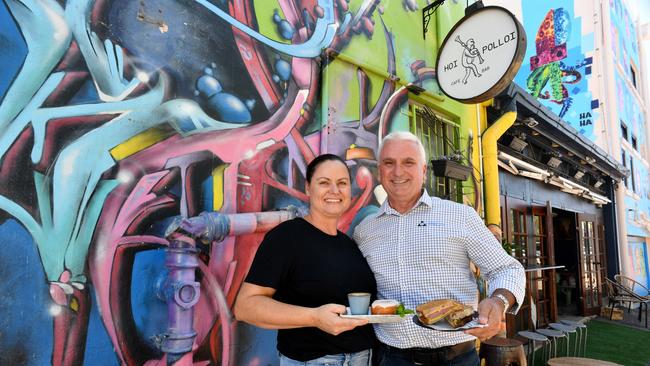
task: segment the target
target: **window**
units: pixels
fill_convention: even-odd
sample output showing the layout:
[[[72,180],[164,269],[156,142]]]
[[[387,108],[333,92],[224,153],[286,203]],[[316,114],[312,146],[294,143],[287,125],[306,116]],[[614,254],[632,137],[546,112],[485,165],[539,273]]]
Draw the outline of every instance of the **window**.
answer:
[[[449,155],[458,149],[460,140],[458,127],[444,120],[429,108],[426,107],[414,106],[415,112],[414,114],[415,118],[411,119],[411,123],[410,130],[420,139],[424,146],[427,155],[430,160],[445,155]],[[460,202],[462,199],[462,182],[445,177],[436,177],[432,169],[428,169],[427,174],[427,180],[425,184],[426,189],[431,195],[442,198]]]
[[[629,159],[631,160],[629,161],[630,165],[630,172],[631,184],[631,188],[633,192],[636,192],[636,183],[635,179],[634,168],[633,158],[630,154]]]
[[[628,130],[626,125],[622,120],[620,125],[621,127],[621,135],[624,140],[628,140]]]
[[[632,147],[636,150],[638,151],[637,143],[637,139],[636,136],[632,135],[631,138]]]
[[[627,158],[625,150],[622,149],[621,152],[621,161],[623,166],[626,167],[627,167]],[[625,187],[628,187],[628,178],[624,178],[623,180]]]

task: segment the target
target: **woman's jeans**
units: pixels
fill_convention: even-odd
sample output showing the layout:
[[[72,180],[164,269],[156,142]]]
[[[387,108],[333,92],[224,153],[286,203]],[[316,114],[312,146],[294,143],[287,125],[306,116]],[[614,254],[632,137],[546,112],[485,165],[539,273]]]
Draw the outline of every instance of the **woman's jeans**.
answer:
[[[297,361],[280,354],[280,366],[366,366],[370,365],[371,351],[368,350],[358,352],[330,355],[307,361]]]

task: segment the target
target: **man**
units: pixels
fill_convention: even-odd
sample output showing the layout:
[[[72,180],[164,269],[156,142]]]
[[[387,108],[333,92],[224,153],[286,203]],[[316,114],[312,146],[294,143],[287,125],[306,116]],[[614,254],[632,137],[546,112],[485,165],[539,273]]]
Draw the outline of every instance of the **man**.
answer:
[[[375,331],[381,344],[376,355],[380,366],[423,365],[479,365],[479,359],[475,349],[475,337],[484,340],[497,334],[506,311],[516,311],[523,300],[525,288],[524,270],[520,263],[506,253],[471,207],[429,196],[423,188],[427,167],[424,148],[416,136],[407,132],[395,132],[385,137],[379,148],[379,180],[387,194],[387,199],[377,213],[365,219],[355,230],[354,237],[375,275],[377,283],[378,299],[396,299],[411,309],[430,300],[449,298],[478,308],[479,322],[488,326],[459,332],[442,332],[421,327],[408,320],[397,323],[375,325]],[[470,259],[479,267],[490,288],[489,297],[477,304],[477,289],[475,280],[469,269]]]

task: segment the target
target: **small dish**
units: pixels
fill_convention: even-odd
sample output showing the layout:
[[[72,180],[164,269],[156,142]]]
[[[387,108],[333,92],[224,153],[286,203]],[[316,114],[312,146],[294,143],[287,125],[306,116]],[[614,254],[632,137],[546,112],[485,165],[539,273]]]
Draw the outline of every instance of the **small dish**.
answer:
[[[345,318],[358,319],[366,319],[370,323],[397,323],[402,321],[408,318],[408,316],[403,317],[399,315],[374,315],[370,314],[370,307],[367,314],[363,315],[350,315],[350,308],[346,306],[346,314],[342,314],[341,317]]]
[[[482,328],[487,326],[487,324],[480,324],[475,316],[474,319],[462,326],[457,328],[453,328],[447,321],[441,320],[436,323],[428,325],[421,322],[417,315],[413,315],[412,319],[415,324],[422,327],[436,330],[448,332],[453,331],[460,331],[477,328]]]

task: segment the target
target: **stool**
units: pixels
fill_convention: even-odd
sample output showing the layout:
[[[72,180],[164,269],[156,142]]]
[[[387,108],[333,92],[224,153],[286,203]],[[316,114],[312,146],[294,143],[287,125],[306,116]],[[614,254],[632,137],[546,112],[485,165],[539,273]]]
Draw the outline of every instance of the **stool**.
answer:
[[[553,358],[557,357],[557,352],[558,344],[557,338],[565,338],[568,343],[568,336],[564,333],[557,330],[549,329],[543,328],[545,329],[537,329],[536,332],[541,334],[547,337],[551,340],[551,347],[548,348],[553,350]],[[551,358],[550,355],[551,352],[549,350],[549,359]]]
[[[558,330],[566,334],[567,334],[567,348],[566,357],[570,356],[571,351],[570,350],[570,343],[571,333],[575,334],[576,332],[577,327],[569,325],[557,323],[550,323],[549,326],[553,329]],[[576,344],[577,342],[577,334],[576,336]]]
[[[578,335],[580,340],[579,342],[583,344],[582,351],[582,355],[584,356],[586,355],[587,341],[588,330],[587,325],[581,322],[574,321],[568,320],[561,320],[560,322],[563,324],[571,326],[576,326],[578,331]],[[578,356],[580,356],[580,348],[577,353]],[[583,339],[583,335],[584,333],[584,337]]]
[[[550,344],[550,342],[548,338],[538,333],[527,331],[521,331],[516,334],[528,340],[528,354],[531,355],[531,363],[530,361],[531,366],[534,366],[535,356],[535,350],[536,342],[542,342]],[[530,347],[532,342],[532,348]]]
[[[494,337],[481,343],[480,350],[480,358],[485,361],[485,366],[526,366],[527,364],[526,355],[523,348],[523,343],[519,340],[498,337]]]

